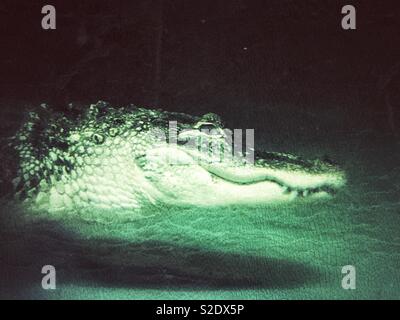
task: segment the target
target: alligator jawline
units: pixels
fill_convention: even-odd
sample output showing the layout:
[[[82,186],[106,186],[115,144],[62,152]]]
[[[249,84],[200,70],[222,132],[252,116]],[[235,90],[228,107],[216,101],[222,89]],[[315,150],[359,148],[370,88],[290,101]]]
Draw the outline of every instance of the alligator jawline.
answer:
[[[231,183],[238,185],[249,185],[267,182],[275,183],[282,188],[284,194],[290,194],[292,193],[298,195],[296,196],[304,197],[315,194],[320,193],[326,193],[330,195],[336,195],[336,190],[330,186],[324,185],[312,188],[297,188],[289,186],[278,180],[266,178],[265,180],[259,181],[240,182],[210,172],[211,175],[218,178]]]

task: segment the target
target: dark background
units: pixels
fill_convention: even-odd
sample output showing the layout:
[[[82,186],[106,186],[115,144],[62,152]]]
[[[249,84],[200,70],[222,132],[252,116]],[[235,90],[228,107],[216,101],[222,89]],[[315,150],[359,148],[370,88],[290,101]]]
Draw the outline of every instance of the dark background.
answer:
[[[53,1],[2,1],[0,5],[1,40],[0,61],[0,96],[3,122],[2,131],[9,132],[16,116],[29,106],[46,102],[62,110],[70,102],[84,104],[104,100],[120,105],[131,103],[196,114],[212,111],[221,114],[232,127],[270,128],[270,134],[291,127],[297,135],[306,130],[309,134],[330,126],[341,129],[374,130],[395,135],[399,117],[400,51],[400,6],[398,1],[324,1],[306,0],[300,1],[272,0],[268,1],[222,0],[183,1],[179,0],[93,1]],[[347,4],[353,4],[357,10],[357,30],[344,31],[341,27],[341,7]],[[46,4],[55,5],[57,12],[57,30],[43,30],[41,26],[41,7]]]

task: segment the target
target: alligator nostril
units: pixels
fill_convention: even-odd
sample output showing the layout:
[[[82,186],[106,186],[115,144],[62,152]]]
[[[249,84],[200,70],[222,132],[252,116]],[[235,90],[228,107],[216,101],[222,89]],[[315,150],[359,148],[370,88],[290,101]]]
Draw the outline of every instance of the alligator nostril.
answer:
[[[321,159],[322,161],[331,165],[335,165],[338,163],[336,163],[326,155],[324,155]]]

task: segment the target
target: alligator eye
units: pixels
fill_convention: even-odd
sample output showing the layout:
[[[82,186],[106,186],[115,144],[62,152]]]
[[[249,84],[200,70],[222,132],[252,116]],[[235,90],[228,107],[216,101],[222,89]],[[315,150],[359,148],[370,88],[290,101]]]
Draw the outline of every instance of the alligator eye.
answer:
[[[110,128],[109,130],[109,134],[111,137],[115,137],[117,134],[118,136],[119,130],[118,128]]]
[[[216,125],[212,123],[206,122],[202,122],[204,123],[200,123],[195,126],[198,130],[211,130],[216,129]]]
[[[104,136],[100,134],[96,133],[95,132],[92,136],[92,140],[97,144],[102,144],[104,141]]]

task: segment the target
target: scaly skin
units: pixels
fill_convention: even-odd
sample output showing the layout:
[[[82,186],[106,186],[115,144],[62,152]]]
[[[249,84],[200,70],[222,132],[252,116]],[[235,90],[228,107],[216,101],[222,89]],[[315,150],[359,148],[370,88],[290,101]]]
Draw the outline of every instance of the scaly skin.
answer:
[[[63,115],[50,111],[43,105],[39,111],[31,112],[13,139],[10,145],[15,154],[16,173],[13,182],[16,194],[34,207],[51,211],[85,208],[122,209],[139,209],[150,203],[166,203],[176,205],[189,205],[204,206],[213,205],[267,203],[293,200],[297,196],[321,196],[331,194],[346,183],[343,172],[334,165],[322,160],[306,161],[292,155],[273,153],[264,153],[257,157],[254,165],[246,163],[243,158],[223,159],[215,163],[208,152],[201,152],[187,142],[206,137],[200,131],[203,125],[212,126],[220,135],[205,134],[220,146],[227,146],[223,134],[221,121],[216,114],[207,114],[202,117],[193,117],[188,115],[134,107],[114,108],[101,101],[88,107],[87,112]],[[177,121],[177,131],[178,143],[169,143],[160,137],[168,136],[169,121]]]

